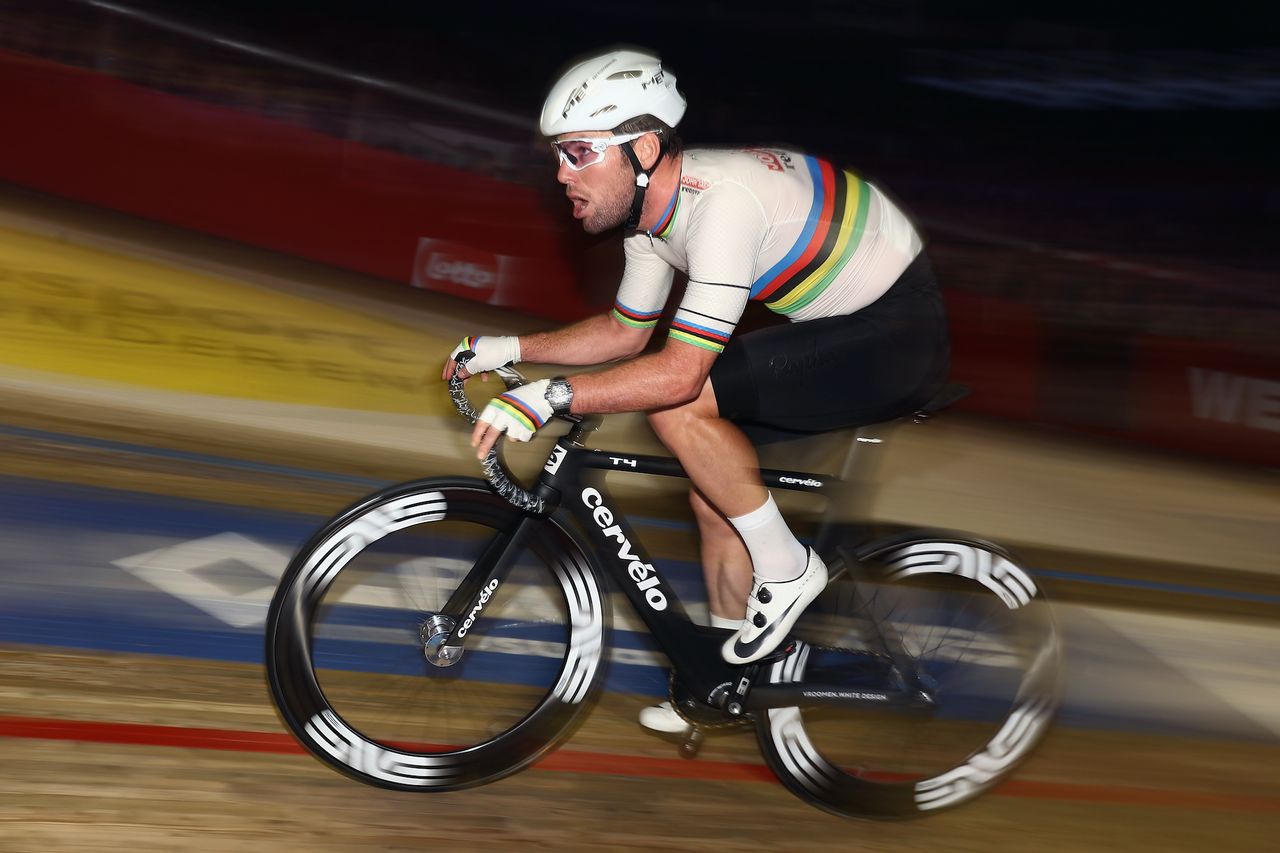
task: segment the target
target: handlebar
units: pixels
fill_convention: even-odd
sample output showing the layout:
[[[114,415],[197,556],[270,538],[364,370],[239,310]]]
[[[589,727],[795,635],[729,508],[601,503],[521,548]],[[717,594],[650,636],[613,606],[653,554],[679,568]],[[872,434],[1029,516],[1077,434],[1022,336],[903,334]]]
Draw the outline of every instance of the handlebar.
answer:
[[[542,498],[525,489],[517,482],[499,455],[499,449],[502,445],[503,434],[481,463],[484,477],[497,494],[518,508],[536,514],[542,514],[546,508]],[[464,382],[458,372],[475,353],[468,352],[459,353],[458,363],[449,381],[449,395],[457,410],[470,424],[475,424],[479,416],[466,394]],[[513,367],[502,367],[493,371],[502,379],[507,391],[528,383],[527,379]]]

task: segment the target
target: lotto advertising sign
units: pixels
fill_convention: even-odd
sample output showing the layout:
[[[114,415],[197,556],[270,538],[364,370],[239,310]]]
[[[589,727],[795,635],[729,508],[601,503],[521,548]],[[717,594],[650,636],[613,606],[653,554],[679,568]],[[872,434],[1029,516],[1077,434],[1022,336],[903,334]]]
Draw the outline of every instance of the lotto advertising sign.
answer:
[[[574,276],[568,274],[564,261],[554,256],[539,257],[503,255],[454,241],[423,237],[418,242],[411,281],[412,286],[543,317],[572,318],[584,316],[592,310],[574,286]]]
[[[499,287],[510,258],[453,242],[422,237],[418,242],[412,280],[413,286],[490,304],[504,304],[499,298]]]

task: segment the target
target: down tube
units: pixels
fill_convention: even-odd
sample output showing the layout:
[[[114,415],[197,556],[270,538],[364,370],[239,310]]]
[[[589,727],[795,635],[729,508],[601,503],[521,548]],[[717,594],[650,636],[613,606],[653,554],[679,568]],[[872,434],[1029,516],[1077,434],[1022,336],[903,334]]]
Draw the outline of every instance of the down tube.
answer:
[[[710,671],[705,656],[697,653],[707,638],[689,618],[673,587],[654,564],[625,519],[613,510],[611,498],[597,487],[585,487],[569,502],[575,516],[586,531],[598,556],[600,564],[622,590],[668,657],[679,670],[696,679],[720,678],[723,673]]]

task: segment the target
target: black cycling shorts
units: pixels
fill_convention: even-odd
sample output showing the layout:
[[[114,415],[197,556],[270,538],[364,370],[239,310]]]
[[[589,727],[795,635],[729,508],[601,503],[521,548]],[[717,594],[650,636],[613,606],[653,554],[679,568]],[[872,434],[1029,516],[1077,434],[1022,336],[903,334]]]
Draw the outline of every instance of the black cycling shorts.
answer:
[[[876,302],[848,315],[771,326],[733,337],[713,364],[710,375],[721,416],[739,425],[757,444],[794,437],[796,433],[810,433],[886,421],[909,413],[929,400],[947,380],[950,351],[945,309],[928,257],[922,252]]]

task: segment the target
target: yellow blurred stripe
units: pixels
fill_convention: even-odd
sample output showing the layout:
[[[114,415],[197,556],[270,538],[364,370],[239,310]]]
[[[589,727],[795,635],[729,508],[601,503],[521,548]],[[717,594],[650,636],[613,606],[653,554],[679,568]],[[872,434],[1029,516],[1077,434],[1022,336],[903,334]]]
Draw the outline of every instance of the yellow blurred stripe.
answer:
[[[0,228],[0,365],[43,370],[158,389],[383,412],[441,414],[448,404],[436,372],[451,344],[428,334],[304,297],[281,293],[159,262]]]

